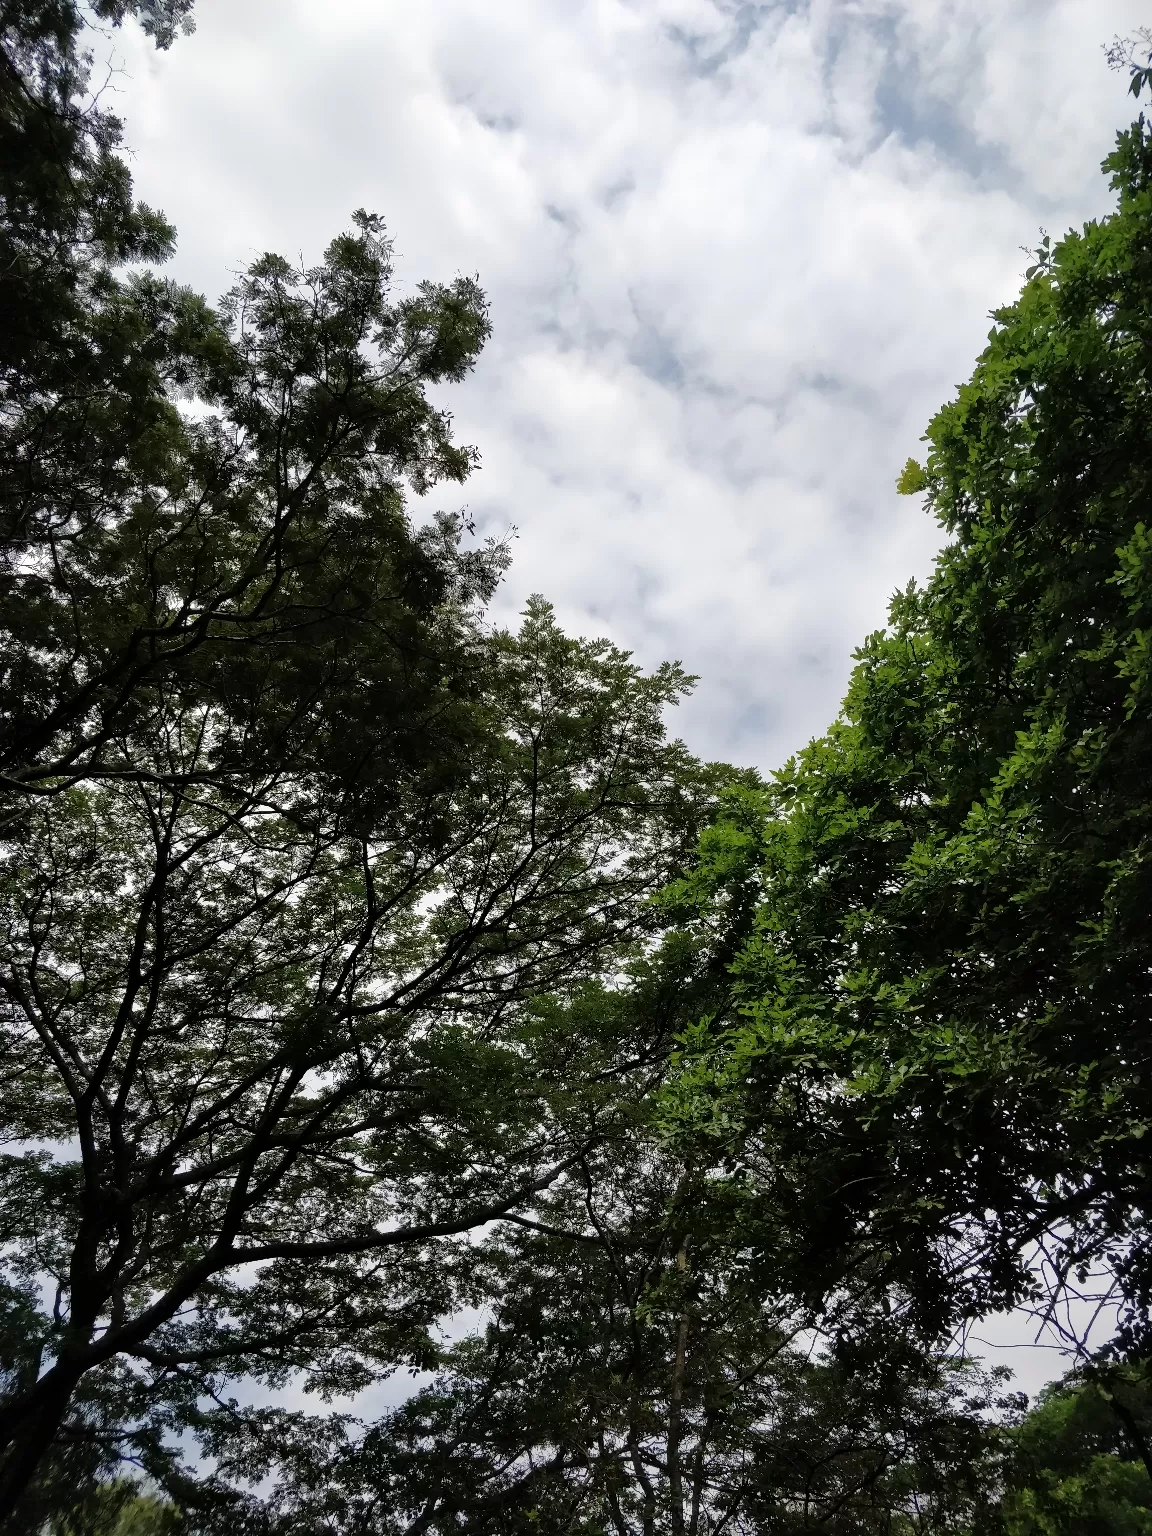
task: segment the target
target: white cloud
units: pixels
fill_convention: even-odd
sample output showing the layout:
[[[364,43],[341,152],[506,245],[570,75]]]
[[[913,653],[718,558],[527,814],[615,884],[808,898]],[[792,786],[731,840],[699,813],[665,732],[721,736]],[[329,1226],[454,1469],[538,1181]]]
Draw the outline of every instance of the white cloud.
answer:
[[[824,0],[778,5],[710,0],[420,0],[199,0],[197,34],[159,57],[126,33],[121,103],[141,194],[164,207],[181,230],[176,272],[214,295],[238,266],[266,247],[313,257],[360,203],[386,214],[404,280],[476,270],[491,294],[496,335],[475,376],[451,395],[462,437],[479,444],[485,463],[466,493],[471,511],[492,527],[519,526],[515,565],[497,606],[509,614],[532,589],[545,592],[571,627],[609,634],[648,662],[678,656],[702,681],[679,723],[694,749],[772,767],[834,715],[856,643],[882,619],[890,590],[927,570],[938,535],[914,503],[895,496],[892,479],[934,410],[970,370],[994,305],[1010,297],[1040,224],[1054,232],[1105,209],[1108,193],[1096,169],[1128,107],[1122,82],[1107,72],[1099,45],[1145,19],[1136,1]]]

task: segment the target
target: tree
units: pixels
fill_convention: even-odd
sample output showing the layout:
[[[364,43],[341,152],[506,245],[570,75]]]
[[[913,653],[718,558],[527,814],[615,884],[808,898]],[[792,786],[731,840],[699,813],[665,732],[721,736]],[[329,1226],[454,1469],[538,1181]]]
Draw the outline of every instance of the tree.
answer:
[[[732,971],[738,1025],[700,1023],[689,1041],[672,1118],[718,1137],[735,1163],[756,1151],[802,1186],[814,1165],[825,1172],[805,1217],[813,1246],[846,1258],[868,1250],[886,1275],[902,1275],[924,1322],[1010,1305],[1035,1287],[1030,1255],[1043,1238],[1064,1278],[1101,1256],[1115,1267],[1130,1305],[1125,1338],[1141,1354],[1152,1259],[1148,1219],[1152,988],[1150,735],[1152,540],[1146,522],[1152,463],[1152,132],[1141,117],[1104,164],[1119,199],[1116,212],[1038,251],[1018,301],[1001,311],[972,378],[930,423],[928,464],[905,469],[903,488],[921,488],[951,538],[927,584],[896,596],[887,628],[863,645],[840,719],[761,791],[735,790],[681,895],[691,922],[736,925],[743,944]]]
[[[637,1037],[610,1042],[523,1014],[528,1000],[609,965],[650,923],[643,897],[669,875],[693,824],[695,783],[683,749],[663,744],[662,709],[684,686],[674,668],[647,679],[611,646],[566,641],[543,604],[534,607],[519,634],[495,637],[489,734],[467,780],[433,793],[425,781],[393,808],[390,829],[357,830],[297,778],[259,773],[223,793],[198,781],[204,717],[173,710],[146,760],[142,738],[133,747],[134,772],[38,802],[11,831],[6,869],[4,1124],[32,1149],[4,1159],[4,1228],[16,1281],[54,1285],[56,1306],[39,1316],[28,1365],[2,1407],[10,1486],[19,1487],[52,1441],[84,1376],[127,1357],[164,1380],[240,1369],[277,1380],[294,1367],[341,1391],[370,1379],[372,1363],[422,1358],[424,1325],[453,1304],[452,1255],[435,1241],[516,1211],[589,1148],[655,1047]]]
[[[1106,1363],[1078,1370],[1044,1390],[1030,1413],[1009,1433],[1002,1496],[986,1511],[984,1529],[1008,1536],[1139,1536],[1152,1529],[1152,1485],[1145,1463],[1148,1420],[1147,1383],[1145,1368],[1122,1370]]]
[[[114,120],[86,98],[85,19],[72,0],[13,0],[3,6],[3,302],[21,313],[0,354],[0,506],[4,543],[0,663],[3,788],[0,1114],[12,1149],[0,1163],[0,1211],[10,1311],[0,1403],[0,1514],[26,1526],[49,1480],[68,1481],[69,1454],[99,1480],[126,1453],[160,1470],[171,1418],[245,1372],[274,1383],[297,1371],[319,1390],[345,1390],[428,1353],[427,1326],[469,1287],[469,1245],[452,1239],[519,1210],[592,1145],[646,1080],[657,1045],[550,1028],[528,1011],[531,999],[610,972],[661,923],[647,896],[678,868],[718,780],[665,738],[663,713],[687,684],[674,666],[646,677],[616,648],[563,637],[545,603],[533,601],[518,634],[491,633],[481,615],[507,558],[501,545],[471,546],[463,517],[411,518],[405,495],[464,478],[476,461],[425,389],[465,374],[489,331],[483,293],[465,277],[395,299],[383,226],[366,213],[309,269],[262,257],[215,312],[196,295],[122,265],[164,256],[172,231],[133,199]],[[105,0],[93,12],[112,24],[135,12],[165,45],[190,6]]]
[[[0,372],[7,400],[51,381],[78,391],[100,378],[100,360],[83,342],[88,319],[106,288],[107,268],[131,261],[159,259],[170,247],[174,231],[159,214],[133,202],[128,168],[116,153],[122,127],[91,88],[92,54],[84,45],[102,23],[117,25],[132,14],[161,49],[169,46],[178,31],[191,31],[192,0],[93,0],[83,9],[73,0],[5,0],[0,7],[0,201]]]
[[[216,314],[198,296],[147,273],[124,276],[123,263],[163,259],[174,235],[158,214],[132,202],[129,173],[115,151],[120,125],[85,97],[89,72],[80,9],[70,0],[12,3],[3,9],[6,161],[0,250],[3,300],[17,315],[0,354],[0,526],[3,623],[0,629],[0,769],[9,800],[57,793],[69,783],[126,768],[103,760],[108,744],[157,707],[157,690],[215,712],[215,754],[203,754],[199,772],[225,778],[263,753],[270,765],[291,761],[328,776],[338,792],[359,796],[360,812],[415,760],[446,766],[461,749],[451,701],[471,688],[467,611],[490,592],[505,559],[501,547],[464,552],[458,516],[414,528],[404,512],[403,490],[466,477],[477,455],[452,443],[449,415],[426,400],[425,386],[463,377],[489,333],[483,296],[473,279],[422,285],[409,298],[392,299],[389,247],[378,219],[358,213],[356,230],[333,243],[322,266],[297,271],[275,256],[256,263]],[[139,8],[163,43],[190,6],[175,0]],[[129,7],[107,0],[96,12],[117,22]]]
[[[972,1513],[995,1494],[999,1441],[987,1415],[996,1398],[997,1380],[925,1348],[870,1303],[859,1309],[843,1295],[817,1319],[774,1285],[770,1269],[751,1263],[740,1226],[738,1199],[705,1198],[701,1182],[650,1138],[642,1111],[539,1197],[529,1218],[490,1236],[480,1257],[491,1319],[483,1332],[448,1349],[434,1381],[376,1424],[333,1423],[265,1412],[216,1415],[206,1444],[255,1531],[285,1533],[322,1528],[340,1536],[549,1531],[569,1535],[737,1532],[758,1536],[967,1531]],[[638,992],[661,1005],[687,959],[682,949],[642,977]],[[592,991],[579,1000],[577,1014],[621,1012],[621,1003]],[[271,1469],[275,1486],[265,1505],[238,1496]]]

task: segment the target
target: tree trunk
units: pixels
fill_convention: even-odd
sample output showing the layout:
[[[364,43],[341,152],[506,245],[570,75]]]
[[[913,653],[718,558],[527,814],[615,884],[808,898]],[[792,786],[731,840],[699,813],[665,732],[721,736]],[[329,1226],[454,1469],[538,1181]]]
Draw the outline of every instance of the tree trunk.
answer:
[[[635,1475],[642,1494],[642,1528],[643,1536],[655,1536],[656,1499],[655,1491],[643,1465],[634,1418],[629,1426],[628,1437],[628,1447]]]
[[[681,1462],[681,1433],[689,1322],[688,1311],[682,1311],[678,1323],[669,1405],[668,1437],[667,1441],[671,1536],[684,1536],[685,1529],[683,1477]],[[676,1257],[677,1270],[683,1275],[688,1269],[687,1249],[687,1236],[682,1241]]]
[[[0,1467],[0,1531],[19,1531],[13,1519],[41,1462],[55,1440],[82,1372],[57,1364],[38,1385],[41,1389],[20,1426],[8,1436]]]

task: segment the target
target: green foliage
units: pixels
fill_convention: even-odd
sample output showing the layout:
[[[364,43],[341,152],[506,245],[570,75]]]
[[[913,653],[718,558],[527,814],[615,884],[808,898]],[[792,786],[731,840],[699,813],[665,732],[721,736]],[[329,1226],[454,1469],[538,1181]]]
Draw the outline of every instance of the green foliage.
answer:
[[[611,976],[663,921],[648,898],[681,867],[721,779],[666,739],[663,715],[689,684],[676,666],[646,676],[616,647],[563,636],[545,602],[534,598],[517,633],[492,632],[481,616],[507,559],[503,545],[472,546],[463,516],[411,517],[410,497],[466,478],[476,460],[427,391],[466,374],[489,333],[483,292],[467,277],[393,296],[389,246],[379,219],[362,212],[313,267],[262,256],[218,307],[137,267],[168,254],[172,230],[133,199],[115,121],[86,99],[92,25],[136,13],[163,46],[188,16],[186,0],[107,0],[88,13],[67,0],[0,0],[3,50],[0,301],[0,655],[0,1115],[9,1144],[0,1160],[5,1325],[0,1404],[0,1514],[18,1529],[107,1480],[125,1458],[174,1487],[173,1444],[239,1376],[339,1393],[437,1358],[430,1325],[476,1291],[468,1232],[521,1211],[641,1096],[667,1038],[624,1039],[591,1013],[560,1015],[539,1003]]]
[[[112,1479],[95,1485],[78,1496],[58,1498],[57,1506],[45,1525],[45,1536],[178,1536],[185,1527],[179,1512],[171,1502],[156,1495],[141,1491],[138,1483],[125,1479]]]
[[[1009,1433],[1003,1475],[1004,1491],[996,1506],[992,1528],[1008,1536],[1141,1536],[1152,1529],[1152,1482],[1143,1460],[1149,1423],[1145,1372],[1110,1368],[1074,1374],[1043,1392],[1035,1408]]]
[[[1152,829],[1149,635],[1152,631],[1152,546],[1146,528],[1152,464],[1152,137],[1142,119],[1122,135],[1106,165],[1119,208],[1043,252],[1017,302],[1001,311],[972,378],[928,427],[927,500],[951,538],[927,584],[896,596],[888,628],[863,645],[840,720],[761,790],[734,797],[704,841],[700,869],[678,894],[691,922],[732,921],[740,942],[732,974],[738,1025],[702,1024],[687,1037],[683,1074],[670,1114],[683,1127],[718,1135],[736,1160],[753,1153],[779,1170],[764,1200],[779,1205],[783,1183],[806,1212],[813,1250],[834,1264],[866,1250],[888,1275],[903,1274],[925,1326],[954,1312],[1009,1305],[1030,1287],[1029,1243],[1049,1231],[1078,1262],[1104,1251],[1124,1270],[1137,1333],[1150,1272],[1145,1207],[1150,1096],[1146,1026],[1152,1002]]]
[[[120,124],[89,102],[83,12],[69,0],[3,5],[2,193],[0,324],[0,592],[1,596],[0,784],[8,800],[53,793],[82,778],[125,775],[133,730],[158,728],[153,712],[172,706],[213,711],[212,753],[202,752],[199,773],[219,781],[262,764],[321,774],[361,820],[384,811],[397,776],[428,771],[444,777],[467,749],[460,707],[481,685],[473,655],[475,609],[491,592],[506,559],[502,546],[465,550],[462,518],[445,514],[414,527],[403,494],[467,477],[477,455],[453,442],[449,415],[427,399],[427,387],[463,377],[489,334],[484,296],[473,279],[421,284],[410,297],[392,298],[390,249],[379,220],[362,212],[316,266],[297,269],[273,255],[257,261],[215,312],[199,296],[128,264],[163,260],[174,234],[159,215],[133,202],[127,168],[116,152]],[[114,22],[136,8],[162,43],[189,9],[185,0],[136,7],[111,2],[96,9]]]
[[[151,272],[175,239],[164,217],[134,200],[115,120],[89,94],[98,29],[134,15],[162,48],[190,26],[191,0],[0,0],[0,1120],[0,1522],[57,1536],[387,1536],[391,1531],[890,1536],[996,1529],[1010,1536],[1150,1529],[1148,1417],[1140,1368],[1152,1271],[1148,1228],[1152,645],[1152,136],[1141,119],[1108,160],[1118,211],[1036,252],[1019,301],[1002,311],[972,378],[929,426],[927,465],[908,459],[897,489],[925,496],[951,538],[929,583],[896,596],[888,628],[863,646],[840,720],[771,781],[693,762],[663,723],[690,681],[673,665],[647,676],[613,645],[565,636],[540,598],[510,633],[482,622],[507,550],[475,544],[463,515],[412,516],[412,501],[475,467],[429,390],[465,376],[489,334],[485,296],[469,277],[395,296],[385,228],[363,210],[312,267],[262,256],[217,307]],[[1128,1306],[1120,1354],[1050,1394],[1018,1427],[997,1380],[940,1355],[940,1329],[1028,1292],[1030,1245],[1046,1234],[1061,1272],[1114,1262]],[[355,1394],[401,1367],[432,1379],[378,1424],[240,1404],[237,1383]],[[446,1349],[436,1322],[464,1304],[486,1309],[484,1330]],[[181,1442],[210,1458],[196,1476],[179,1459]]]
[[[899,494],[906,495],[918,494],[928,488],[928,480],[925,470],[917,461],[910,457],[906,462],[896,482],[896,488]]]
[[[799,1536],[799,1532],[888,1536],[964,1531],[995,1490],[1000,1441],[986,1414],[996,1406],[996,1380],[918,1347],[876,1309],[857,1310],[848,1298],[822,1320],[824,1340],[743,1251],[738,1201],[704,1200],[690,1171],[662,1152],[636,1123],[588,1156],[574,1176],[549,1188],[527,1220],[491,1238],[478,1256],[492,1317],[484,1331],[448,1349],[434,1380],[373,1426],[343,1425],[321,1437],[309,1421],[261,1414],[222,1426],[213,1448],[227,1477],[251,1480],[257,1469],[278,1468],[263,1516],[277,1533],[322,1527],[336,1536],[389,1536],[407,1531],[505,1533],[545,1530],[566,1536],[667,1532],[685,1536],[728,1530],[748,1536]],[[632,999],[655,1001],[679,968],[683,954],[643,978]]]
[[[564,638],[545,604],[533,604],[518,634],[497,634],[491,642],[487,734],[473,734],[469,779],[393,800],[390,828],[358,833],[293,775],[206,790],[196,772],[204,729],[173,712],[147,759],[151,777],[104,780],[37,803],[10,832],[4,876],[7,1078],[1,1104],[11,1135],[59,1150],[6,1156],[0,1166],[0,1203],[13,1277],[56,1290],[55,1314],[37,1314],[31,1334],[46,1370],[18,1381],[6,1404],[18,1441],[50,1412],[52,1383],[76,1391],[91,1371],[147,1420],[153,1400],[186,1417],[200,1396],[243,1372],[277,1383],[296,1370],[317,1390],[351,1392],[401,1361],[429,1362],[428,1325],[470,1291],[470,1246],[449,1239],[521,1208],[578,1156],[637,1093],[664,1045],[610,1028],[594,1011],[555,1016],[532,1001],[612,968],[656,920],[645,899],[687,853],[710,782],[663,733],[662,710],[684,687],[675,668],[646,677],[612,646]]]
[[[174,232],[160,214],[132,200],[130,175],[117,150],[122,125],[93,97],[91,48],[102,39],[91,22],[119,23],[131,13],[163,48],[190,25],[191,0],[97,0],[88,8],[70,0],[4,0],[0,7],[0,203],[0,262],[6,278],[0,288],[0,374],[18,407],[26,392],[64,384],[69,378],[82,390],[94,388],[105,375],[93,342],[110,290],[106,269],[124,262],[159,260],[170,250]]]

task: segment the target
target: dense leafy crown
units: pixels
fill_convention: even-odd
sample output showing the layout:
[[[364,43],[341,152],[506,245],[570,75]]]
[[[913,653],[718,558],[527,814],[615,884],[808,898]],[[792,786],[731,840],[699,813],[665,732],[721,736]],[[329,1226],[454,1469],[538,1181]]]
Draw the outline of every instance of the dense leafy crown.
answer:
[[[694,762],[663,725],[689,681],[672,665],[647,675],[611,644],[569,639],[540,598],[511,633],[483,622],[507,550],[475,542],[464,514],[412,515],[412,497],[466,478],[476,461],[428,390],[466,375],[489,333],[484,295],[470,277],[395,293],[385,228],[364,211],[312,267],[261,257],[216,308],[148,269],[171,251],[173,230],[135,198],[92,62],[128,16],[164,48],[190,26],[191,0],[0,0],[0,1121],[0,1524],[64,1536],[563,1532],[583,1536],[1108,1532],[1149,1530],[1148,1215],[1152,682],[1152,135],[1141,118],[1108,161],[1118,210],[1037,254],[1019,301],[1001,312],[972,379],[930,425],[927,465],[908,462],[899,488],[926,495],[950,539],[929,582],[896,597],[889,627],[864,644],[840,720],[773,780]],[[997,1380],[941,1351],[952,1324],[1028,1293],[1040,1242],[1059,1285],[1102,1260],[1118,1275],[1127,1310],[1119,1343],[1023,1417]],[[354,1394],[403,1366],[435,1374],[376,1424],[235,1401],[236,1384]],[[467,1304],[483,1310],[476,1334],[445,1345],[436,1322]],[[179,1453],[194,1441],[212,1460],[194,1474]],[[129,1460],[168,1495],[120,1474]]]
[[[761,791],[737,793],[705,842],[702,869],[680,893],[699,922],[727,922],[746,935],[734,971],[742,1020],[734,1029],[702,1025],[692,1039],[675,1113],[724,1133],[735,1155],[766,1142],[815,1196],[814,1242],[864,1244],[907,1277],[926,1313],[1008,1303],[1029,1286],[1028,1245],[1056,1233],[1069,1260],[1106,1248],[1138,1303],[1146,1290],[1145,1224],[1152,1089],[1148,1026],[1152,1002],[1152,808],[1147,769],[1152,756],[1152,135],[1141,117],[1104,164],[1119,199],[1115,213],[1040,249],[1018,302],[1000,311],[972,378],[930,424],[927,466],[906,466],[901,488],[923,491],[950,538],[928,583],[894,599],[889,627],[863,645],[840,720]],[[817,1146],[828,1162],[818,1178],[806,1153]]]
[[[411,498],[467,476],[476,460],[427,391],[468,372],[489,332],[484,294],[470,277],[394,294],[389,245],[379,219],[365,213],[308,268],[263,256],[218,307],[144,269],[171,248],[169,225],[134,200],[114,121],[91,94],[87,51],[130,13],[164,46],[188,18],[188,3],[1,3],[0,233],[0,1113],[9,1146],[0,1161],[0,1519],[34,1529],[40,1511],[132,1453],[163,1474],[175,1432],[236,1374],[349,1389],[434,1352],[428,1329],[471,1285],[464,1233],[522,1209],[600,1135],[665,1047],[549,1026],[530,1011],[534,998],[610,974],[655,927],[647,896],[682,865],[714,783],[664,731],[663,713],[688,684],[675,666],[646,676],[614,646],[568,639],[539,599],[514,634],[486,627],[482,613],[507,559],[502,544],[477,545],[462,514],[412,516]]]

